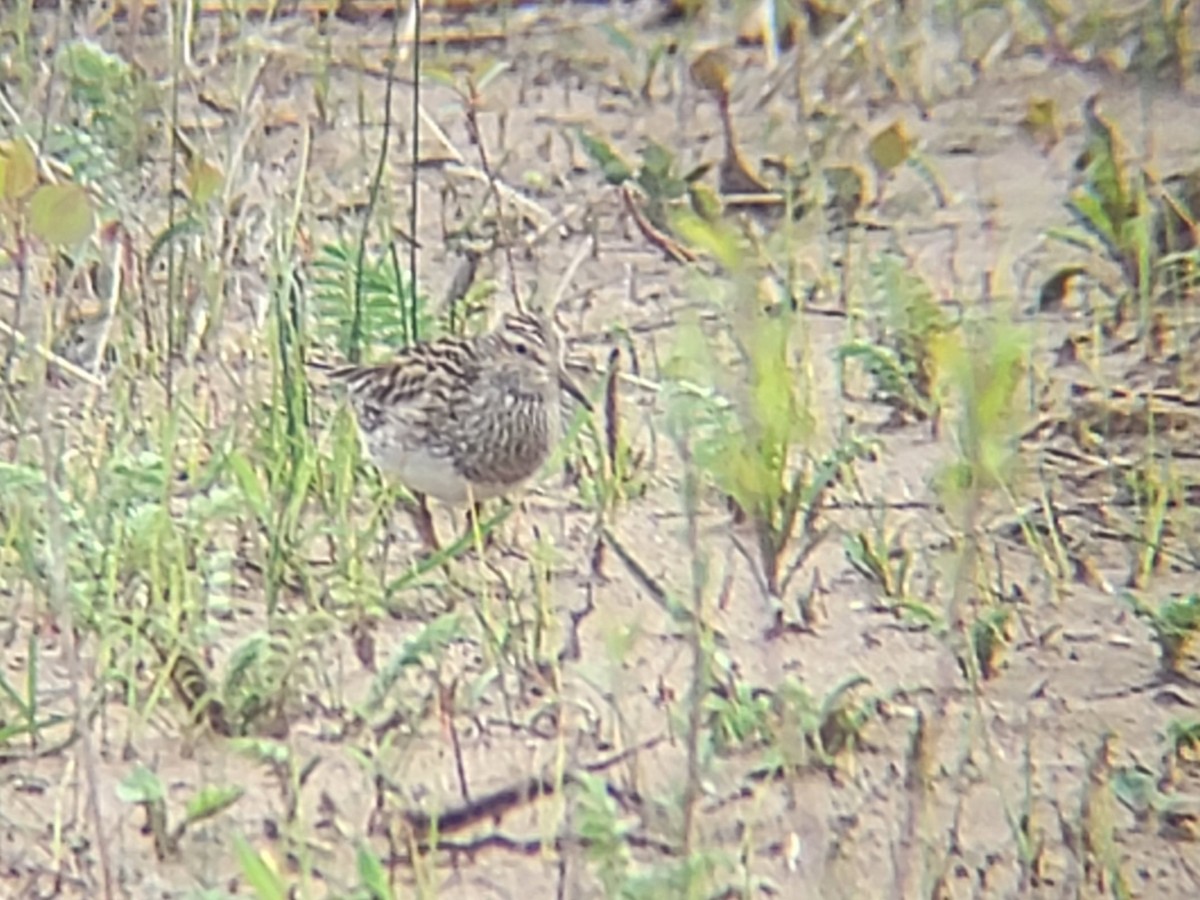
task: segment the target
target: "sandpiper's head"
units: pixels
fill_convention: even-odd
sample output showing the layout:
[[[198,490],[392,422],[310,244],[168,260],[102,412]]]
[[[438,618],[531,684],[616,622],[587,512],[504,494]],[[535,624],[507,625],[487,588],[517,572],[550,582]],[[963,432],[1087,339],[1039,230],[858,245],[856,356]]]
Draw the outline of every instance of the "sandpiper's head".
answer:
[[[540,386],[558,385],[586,407],[591,409],[591,404],[582,392],[566,374],[563,365],[563,342],[552,320],[543,314],[530,311],[505,314],[492,336],[494,345],[507,363],[532,382]]]
[[[547,318],[532,312],[506,313],[493,333],[496,349],[510,360],[533,369],[542,369],[554,373],[561,367],[560,342],[553,325]]]

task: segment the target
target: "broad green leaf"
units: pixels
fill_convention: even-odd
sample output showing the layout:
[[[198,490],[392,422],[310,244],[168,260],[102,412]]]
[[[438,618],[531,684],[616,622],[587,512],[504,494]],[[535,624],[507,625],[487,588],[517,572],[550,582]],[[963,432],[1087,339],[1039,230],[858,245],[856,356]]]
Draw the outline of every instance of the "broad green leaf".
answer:
[[[868,145],[868,155],[874,165],[883,172],[889,172],[897,168],[908,159],[912,151],[912,141],[903,122],[898,120],[873,137]]]
[[[61,247],[71,247],[79,245],[92,233],[94,226],[94,214],[89,196],[81,186],[72,183],[42,185],[32,196],[29,206],[29,222],[31,232],[47,243]]]
[[[190,167],[187,179],[187,191],[193,202],[198,205],[203,205],[209,202],[221,188],[224,182],[224,174],[218,166],[203,159],[197,157]]]
[[[16,139],[0,143],[0,200],[20,200],[32,190],[37,182],[37,171],[36,160],[32,150],[24,140]]]

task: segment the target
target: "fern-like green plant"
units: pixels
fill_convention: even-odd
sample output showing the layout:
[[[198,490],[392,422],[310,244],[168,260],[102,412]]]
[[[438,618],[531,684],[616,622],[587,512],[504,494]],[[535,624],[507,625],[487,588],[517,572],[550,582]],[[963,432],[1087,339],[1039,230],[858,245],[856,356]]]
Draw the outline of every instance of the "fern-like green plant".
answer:
[[[147,148],[149,136],[153,133],[146,114],[156,103],[155,89],[140,69],[118,55],[87,39],[79,39],[65,44],[59,52],[58,61],[66,82],[68,99],[73,104],[77,126],[98,138],[111,151],[116,153],[125,168],[139,161]]]
[[[312,265],[312,291],[309,311],[313,335],[320,343],[331,345],[344,358],[355,358],[359,350],[368,358],[377,353],[386,353],[432,335],[436,323],[423,296],[416,295],[405,273],[397,264],[394,255],[386,251],[364,259],[361,277],[361,331],[369,345],[362,348],[353,348],[357,253],[354,248],[341,244],[329,244],[322,247]],[[417,332],[413,334],[411,311],[415,303]]]

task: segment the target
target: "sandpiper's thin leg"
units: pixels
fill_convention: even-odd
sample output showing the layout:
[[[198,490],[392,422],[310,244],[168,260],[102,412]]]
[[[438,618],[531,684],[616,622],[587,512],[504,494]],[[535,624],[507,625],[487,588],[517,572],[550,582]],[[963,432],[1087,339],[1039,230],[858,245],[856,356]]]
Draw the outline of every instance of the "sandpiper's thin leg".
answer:
[[[410,510],[414,523],[425,550],[430,553],[436,553],[441,549],[437,538],[432,517],[428,505],[426,496],[418,492],[413,492],[417,502]]]
[[[482,536],[482,545],[486,549],[494,545],[495,538],[492,532],[482,533],[483,519],[481,502],[473,502],[465,514],[465,532],[474,547],[477,533]]]

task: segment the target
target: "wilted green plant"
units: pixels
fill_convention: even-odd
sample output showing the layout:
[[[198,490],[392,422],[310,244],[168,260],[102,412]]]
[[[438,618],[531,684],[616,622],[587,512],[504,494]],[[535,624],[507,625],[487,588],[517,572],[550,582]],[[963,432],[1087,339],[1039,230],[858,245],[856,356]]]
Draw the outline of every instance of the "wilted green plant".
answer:
[[[222,787],[209,786],[201,789],[188,800],[182,818],[173,825],[169,824],[166,802],[166,789],[156,774],[143,766],[139,766],[116,787],[117,796],[124,802],[141,806],[146,814],[146,826],[152,836],[158,860],[164,860],[178,853],[180,842],[189,827],[197,823],[216,816],[233,806],[245,793],[241,788],[232,786]]]
[[[1200,633],[1200,594],[1192,594],[1186,597],[1167,601],[1157,607],[1152,607],[1131,593],[1125,593],[1124,598],[1138,617],[1148,625],[1159,650],[1161,671],[1167,676],[1182,676],[1186,661],[1195,640]]]
[[[754,528],[757,560],[763,584],[778,616],[779,602],[790,581],[828,531],[820,520],[831,494],[848,469],[874,451],[873,442],[845,435],[829,449],[818,449],[812,440],[817,419],[809,399],[811,377],[800,341],[803,334],[801,312],[790,309],[763,310],[756,288],[747,280],[746,249],[730,231],[690,215],[678,215],[676,221],[694,246],[705,246],[733,276],[730,281],[705,283],[715,315],[728,324],[732,346],[705,334],[698,325],[683,323],[669,373],[674,380],[669,403],[669,426],[690,437],[699,469],[732,501],[736,515],[746,517]]]
[[[577,133],[584,150],[600,169],[609,184],[634,186],[645,201],[645,215],[653,226],[664,232],[671,231],[671,214],[689,201],[692,205],[709,213],[715,212],[712,199],[698,182],[712,166],[703,164],[682,175],[676,171],[677,159],[669,149],[653,141],[647,142],[640,150],[640,164],[636,169],[604,138],[579,129]]]
[[[1195,171],[1170,178],[1162,184],[1128,157],[1116,127],[1098,114],[1095,95],[1085,103],[1085,148],[1077,165],[1083,170],[1083,182],[1072,191],[1066,205],[1076,221],[1076,227],[1049,230],[1050,237],[1099,253],[1118,266],[1130,291],[1119,299],[1116,316],[1123,317],[1129,297],[1137,301],[1141,324],[1148,325],[1152,303],[1164,292],[1180,292],[1195,281],[1188,269],[1194,268],[1196,202],[1200,198]]]
[[[1012,627],[1013,611],[1007,606],[993,606],[983,611],[971,625],[970,637],[973,650],[980,673],[984,679],[989,679],[998,673],[1005,651],[1013,640]]]
[[[1168,725],[1166,734],[1169,752],[1180,758],[1187,754],[1196,760],[1200,762],[1200,719],[1173,719]]]

